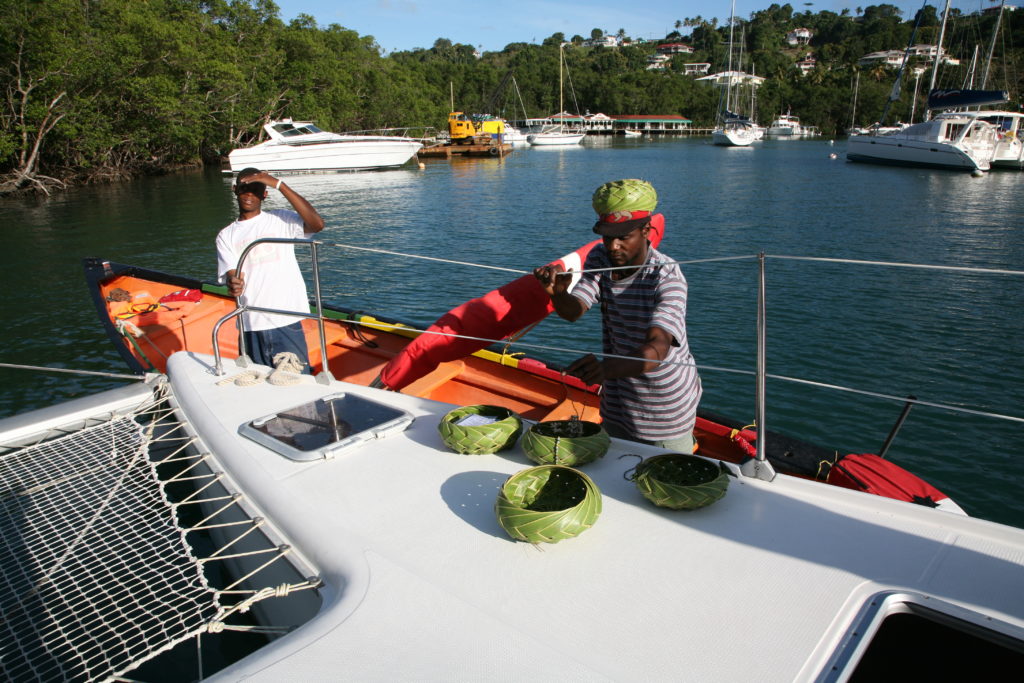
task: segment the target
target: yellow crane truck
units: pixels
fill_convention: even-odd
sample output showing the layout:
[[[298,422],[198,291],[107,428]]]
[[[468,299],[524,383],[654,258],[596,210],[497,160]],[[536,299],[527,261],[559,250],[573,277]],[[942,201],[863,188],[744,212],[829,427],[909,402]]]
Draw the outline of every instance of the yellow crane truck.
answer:
[[[477,144],[488,145],[501,143],[501,137],[505,131],[504,120],[488,115],[468,115],[462,112],[450,112],[448,118],[449,133],[452,144]]]

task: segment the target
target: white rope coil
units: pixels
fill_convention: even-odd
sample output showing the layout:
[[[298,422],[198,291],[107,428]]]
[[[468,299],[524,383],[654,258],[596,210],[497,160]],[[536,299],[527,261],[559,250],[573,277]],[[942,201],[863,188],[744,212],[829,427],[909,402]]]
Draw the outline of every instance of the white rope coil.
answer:
[[[289,352],[283,352],[275,355],[273,359],[274,363],[274,370],[267,376],[267,382],[274,385],[281,386],[293,385],[299,382],[301,378],[299,374],[303,371],[304,364],[295,353]]]
[[[256,370],[246,370],[246,371],[218,381],[216,385],[221,386],[234,383],[237,386],[253,386],[264,381],[265,376]]]

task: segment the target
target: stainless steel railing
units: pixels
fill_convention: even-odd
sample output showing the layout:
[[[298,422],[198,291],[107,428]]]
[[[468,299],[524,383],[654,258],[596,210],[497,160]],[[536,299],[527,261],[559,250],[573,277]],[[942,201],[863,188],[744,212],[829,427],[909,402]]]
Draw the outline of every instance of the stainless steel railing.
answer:
[[[258,245],[267,243],[280,244],[308,244],[311,249],[312,277],[314,285],[314,297],[316,313],[280,310],[239,304],[235,310],[220,319],[215,323],[212,334],[212,341],[215,363],[214,373],[219,376],[225,374],[218,339],[221,326],[226,322],[248,311],[255,311],[304,318],[316,319],[318,324],[322,369],[316,377],[318,383],[326,384],[333,380],[328,364],[325,329],[325,319],[323,314],[318,261],[318,247],[322,242],[301,238],[261,238],[248,245],[243,251],[239,259],[236,272],[243,272],[243,265],[250,251]],[[243,367],[252,361],[247,357],[243,335],[239,334],[239,362]]]

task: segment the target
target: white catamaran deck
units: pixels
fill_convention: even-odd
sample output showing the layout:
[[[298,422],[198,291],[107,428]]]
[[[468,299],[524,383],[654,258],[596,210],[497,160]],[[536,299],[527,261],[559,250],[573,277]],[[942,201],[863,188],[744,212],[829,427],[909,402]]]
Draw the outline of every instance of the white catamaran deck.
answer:
[[[179,353],[170,358],[169,371],[176,400],[222,466],[321,575],[323,607],[313,620],[216,675],[217,680],[530,680],[534,681],[599,680],[776,681],[845,679],[843,659],[860,641],[848,635],[872,596],[891,590],[923,595],[923,603],[964,607],[963,619],[983,621],[1019,638],[1024,622],[1024,531],[944,512],[784,476],[766,482],[741,476],[731,480],[726,497],[709,507],[688,513],[654,508],[623,475],[639,461],[622,453],[656,454],[659,450],[616,440],[606,457],[583,468],[603,493],[603,512],[591,530],[558,544],[538,546],[510,540],[492,511],[499,487],[510,474],[532,465],[518,446],[498,455],[460,456],[444,446],[436,426],[452,406],[360,386],[316,383],[311,377],[293,386],[217,384],[210,358]],[[343,390],[409,411],[416,420],[407,430],[326,460],[294,462],[239,434],[240,424]],[[229,362],[228,376],[240,372]]]

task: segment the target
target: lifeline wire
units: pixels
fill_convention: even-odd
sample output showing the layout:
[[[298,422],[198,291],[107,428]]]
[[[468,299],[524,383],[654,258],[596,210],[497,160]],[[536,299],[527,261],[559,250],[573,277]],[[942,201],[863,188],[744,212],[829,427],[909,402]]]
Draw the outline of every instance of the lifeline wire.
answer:
[[[820,257],[808,257],[785,255],[766,255],[766,259],[795,260],[906,268],[987,274],[1024,275],[1024,271],[1018,270],[920,264]],[[492,270],[522,274],[531,274],[533,270],[524,270],[453,260],[357,246],[339,243],[324,243],[328,246],[392,255]],[[676,261],[667,261],[657,266],[673,264],[683,265],[740,260],[750,260],[757,259],[758,255],[742,255],[736,256]],[[577,273],[589,273],[633,269],[637,266],[620,266],[605,268],[571,271]]]
[[[35,366],[4,363],[0,363],[0,368],[21,369],[40,371],[45,371],[106,377],[119,379],[138,380],[140,376],[115,373],[70,369],[58,368],[43,366]]]
[[[360,247],[352,245],[339,243],[323,243],[327,246],[384,254],[431,261],[513,273],[522,275],[532,274],[533,270],[523,270],[454,260],[365,247]],[[673,264],[684,265],[713,262],[739,260],[747,260],[756,259],[758,255],[744,255],[740,256],[721,257],[683,261],[667,261],[657,266]],[[564,272],[587,273],[634,269],[637,266],[620,266],[606,268],[569,271]]]
[[[894,262],[875,261],[818,257],[807,257],[783,255],[766,255],[766,258],[770,258],[786,260],[796,260],[826,262],[860,265],[866,265],[936,270],[956,272],[965,272],[986,274],[1024,275],[1024,271],[1018,270],[983,268],[917,264],[910,264]]]
[[[946,410],[1024,423],[1024,418],[982,411],[915,399],[910,401],[906,397],[861,390],[832,384],[768,373],[766,377],[773,379],[840,391],[905,403],[909,402]],[[507,345],[531,349],[578,354],[586,354],[590,352],[570,348],[511,341],[507,339],[500,340],[428,330],[417,330],[406,325],[386,323],[382,321],[366,322],[351,320],[351,324],[362,325],[376,329],[404,330],[447,337]],[[700,370],[717,371],[751,376],[756,375],[754,371],[735,369],[701,364],[662,360],[657,362],[675,365],[692,366]],[[648,359],[607,353],[599,353],[604,358],[616,358],[628,360],[641,360],[648,363]]]
[[[948,266],[819,257],[806,257],[783,255],[766,255],[767,259],[796,260],[867,265],[989,274],[1024,275],[1024,271],[1017,270]],[[508,272],[527,274],[533,272],[520,270],[424,256],[337,243],[332,246],[392,255]],[[801,384],[896,401],[903,403],[907,402],[906,397],[902,397],[779,375],[767,374],[769,378]],[[508,339],[499,340],[424,330],[418,332],[491,343],[556,352],[588,353],[573,349],[525,343]],[[912,400],[917,404],[958,412],[1024,423],[1024,418],[919,400]],[[670,261],[660,265],[671,263],[682,265],[725,261],[757,259],[757,254],[682,261]],[[754,371],[749,371],[692,364],[699,369],[754,375]],[[632,269],[636,266],[624,266],[574,272],[595,272]],[[607,358],[623,358],[629,360],[647,360],[611,354],[599,354]],[[380,322],[376,326],[394,328],[400,327],[410,329],[406,326],[395,326]],[[658,361],[680,365],[690,365],[669,361]],[[360,325],[365,323],[351,321]]]

